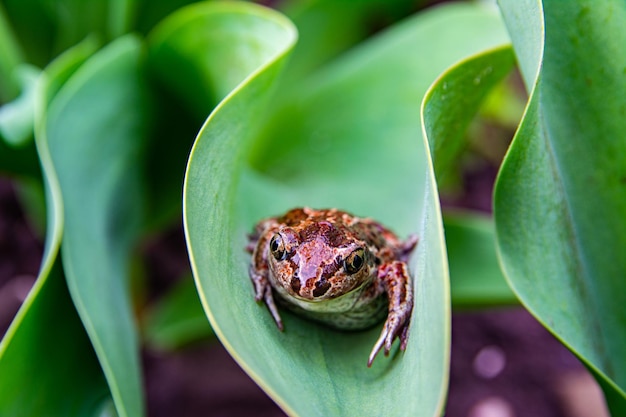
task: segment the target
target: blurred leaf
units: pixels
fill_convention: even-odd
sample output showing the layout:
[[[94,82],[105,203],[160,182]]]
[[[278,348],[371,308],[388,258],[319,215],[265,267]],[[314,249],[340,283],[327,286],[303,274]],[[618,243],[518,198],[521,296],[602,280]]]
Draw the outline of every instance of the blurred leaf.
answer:
[[[422,114],[425,131],[428,135],[429,145],[433,159],[435,172],[439,182],[445,175],[457,158],[465,144],[467,128],[478,112],[482,103],[489,95],[497,84],[510,72],[514,65],[514,54],[509,46],[478,55],[459,63],[445,72],[433,85],[425,97]]]
[[[172,350],[192,342],[204,339],[214,334],[209,324],[205,313],[200,302],[197,289],[191,276],[187,276],[151,308],[147,315],[144,330],[147,344],[157,349],[166,350]]]
[[[214,11],[224,7],[229,10],[232,6],[219,3],[210,5],[202,3],[183,8],[158,25],[148,38],[149,48],[149,70],[158,95],[156,125],[152,137],[148,166],[149,189],[148,202],[156,224],[179,216],[182,207],[180,197],[184,171],[193,140],[207,115],[239,82],[255,69],[249,62],[254,62],[254,56],[264,53],[263,48],[258,48],[254,40],[248,39],[248,32],[239,29],[249,19],[254,26],[257,18],[254,13],[250,16],[246,13],[222,14],[217,18]],[[199,30],[203,25],[217,25],[216,30]],[[210,69],[206,71],[198,70],[210,64]],[[194,21],[193,25],[186,26],[188,21]]]
[[[110,394],[95,354],[70,298],[60,266],[58,261],[38,282],[0,346],[0,389],[3,394],[0,398],[0,416],[92,416]]]
[[[147,157],[147,204],[150,222],[147,226],[154,229],[175,219],[179,219],[182,211],[182,186],[187,159],[194,139],[206,116],[228,91],[217,92],[213,91],[213,75],[198,73],[195,69],[205,57],[205,53],[200,54],[196,51],[207,51],[210,55],[214,49],[221,48],[223,52],[242,44],[234,32],[231,38],[196,36],[193,28],[185,28],[182,24],[191,19],[204,20],[207,25],[213,24],[211,12],[206,16],[206,4],[185,7],[156,27],[148,36],[148,68],[153,94],[154,117],[152,121],[151,141]],[[246,68],[240,69],[238,63],[230,68],[223,67],[219,69],[221,73],[231,74],[236,80],[239,72],[245,72]],[[180,31],[176,37],[168,38],[171,31]],[[215,61],[219,62],[220,56],[215,53]],[[205,59],[213,59],[209,55]]]
[[[4,139],[7,143],[14,147],[21,146],[33,138],[34,109],[35,93],[35,86],[41,71],[31,66],[25,65],[15,70],[21,86],[21,93],[15,100],[0,106],[0,138]]]
[[[38,87],[36,98],[37,107],[36,120],[38,131],[36,138],[45,175],[44,179],[47,193],[48,213],[46,244],[41,270],[35,284],[0,344],[0,393],[0,416],[92,416],[109,393],[100,367],[84,329],[72,304],[60,266],[59,250],[63,228],[62,203],[54,170],[50,158],[42,127],[45,121],[46,103],[55,94],[49,87],[85,61],[93,51],[88,44],[83,44],[65,53],[47,68]]]
[[[517,304],[518,300],[506,281],[500,268],[495,248],[495,231],[492,219],[483,215],[467,213],[449,213],[444,216],[444,224],[450,271],[451,293],[452,308],[471,308],[511,304]]]
[[[514,64],[514,56],[510,45],[478,54],[456,64],[441,75],[431,87],[424,99],[422,109],[422,118],[433,160],[434,168],[439,183],[445,179],[465,144],[468,126],[492,91],[511,70]],[[447,215],[445,219],[446,242],[450,266],[451,292],[453,307],[472,307],[516,303],[516,298],[505,281],[496,257],[493,224],[488,218],[467,213],[463,215]]]
[[[47,107],[51,99],[55,96],[59,89],[85,60],[77,57],[86,57],[92,54],[97,48],[99,44],[94,38],[88,38],[69,50],[65,57],[54,61],[51,65],[46,68],[46,72],[48,76],[46,80],[36,79],[40,83],[45,82],[45,97],[41,98],[35,96],[35,104],[37,104],[37,100],[41,100],[40,106]],[[34,143],[29,141],[18,147],[8,146],[4,139],[0,139],[0,173],[5,173],[26,178],[26,180],[41,179],[40,165]]]
[[[0,45],[2,46],[0,49],[0,105],[13,99],[19,94],[20,89],[19,82],[15,73],[15,70],[22,62],[21,50],[9,24],[3,5],[0,3]]]
[[[608,405],[613,415],[626,415],[626,273],[626,142],[623,138],[626,127],[626,96],[622,93],[626,80],[626,50],[622,47],[626,41],[626,9],[621,1],[571,1],[565,8],[560,1],[544,0],[542,6],[537,2],[502,2],[502,7],[527,84],[532,90],[526,113],[503,165],[496,187],[495,208],[497,242],[504,271],[512,287],[524,305],[551,331],[578,356],[593,373],[604,390]],[[544,27],[546,32],[540,37],[536,36]]]
[[[501,83],[495,86],[485,99],[480,108],[480,116],[505,128],[513,130],[516,129],[525,109],[528,97],[520,91],[520,87],[517,82],[517,74],[513,73]]]
[[[56,56],[68,48],[77,44],[90,35],[94,35],[103,40],[109,40],[121,35],[129,30],[130,14],[133,9],[133,0],[94,0],[90,1],[76,0],[3,0],[6,16],[25,55],[23,59],[32,64],[43,67]]]
[[[150,55],[150,63],[155,76],[168,87],[169,91],[175,91],[177,96],[195,115],[203,118],[246,77],[258,67],[254,64],[265,57],[267,53],[267,41],[283,35],[282,28],[259,22],[259,15],[275,14],[266,9],[235,2],[205,2],[186,7],[173,14],[156,27],[149,37]],[[241,26],[247,24],[254,25],[262,25],[265,32],[258,38],[251,38],[250,32],[241,30]]]
[[[299,84],[291,99],[277,108],[268,105],[273,80],[294,39],[289,25],[277,16],[277,26],[284,28],[282,37],[265,37],[269,49],[265,59],[246,61],[254,64],[252,75],[223,100],[209,118],[196,140],[188,167],[185,188],[185,226],[194,274],[215,333],[243,367],[290,415],[440,415],[447,384],[449,341],[449,295],[443,236],[435,185],[429,172],[427,152],[420,138],[418,115],[420,101],[427,87],[439,72],[463,56],[507,40],[497,13],[475,6],[450,6],[438,8],[401,24],[346,55]],[[379,219],[404,235],[417,232],[422,240],[411,267],[416,276],[416,300],[411,339],[404,354],[394,351],[391,359],[377,358],[372,369],[366,368],[367,356],[381,328],[352,333],[338,332],[284,312],[285,333],[279,332],[265,308],[255,303],[247,271],[249,257],[244,253],[245,235],[261,216],[278,214],[296,205],[334,206]],[[239,29],[264,34],[266,22]],[[205,25],[195,30],[215,31],[218,25]],[[217,73],[213,68],[197,67],[196,72]],[[209,65],[213,63],[196,53],[194,59]],[[186,30],[192,32],[193,22],[185,23]],[[230,78],[222,82],[232,87]],[[437,36],[437,46],[430,41]]]
[[[176,93],[169,90],[162,80],[149,79],[153,82],[150,87],[150,106],[152,113],[148,135],[150,143],[145,156],[146,164],[145,168],[146,218],[147,222],[145,226],[148,232],[157,232],[174,223],[179,224],[182,214],[182,187],[187,159],[196,134],[202,124],[202,118],[196,116]],[[161,66],[168,67],[168,62],[151,62],[147,69],[153,71]]]
[[[286,71],[285,78],[296,82],[301,78],[359,42],[372,35],[374,31],[390,25],[412,13],[420,1],[392,0],[362,0],[358,1],[330,0],[294,0],[280,2],[277,7],[291,19],[298,29],[299,35],[299,40],[289,61]]]
[[[103,49],[92,57],[75,72],[61,88],[50,104],[47,116],[46,131],[51,156],[58,178],[63,201],[65,225],[62,249],[63,264],[72,298],[97,354],[108,382],[119,416],[139,416],[143,414],[137,335],[130,306],[128,290],[128,272],[130,252],[140,229],[142,220],[141,159],[145,136],[146,111],[145,88],[140,67],[141,45],[135,37],[122,37]]]
[[[147,33],[162,20],[177,10],[189,4],[199,2],[199,0],[135,0],[135,5],[136,9],[135,16],[135,28],[143,33]],[[203,0],[207,2],[211,0]]]

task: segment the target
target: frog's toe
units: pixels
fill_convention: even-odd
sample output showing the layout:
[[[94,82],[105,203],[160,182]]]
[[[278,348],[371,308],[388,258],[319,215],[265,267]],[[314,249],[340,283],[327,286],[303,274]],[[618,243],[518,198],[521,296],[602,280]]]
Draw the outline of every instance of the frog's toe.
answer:
[[[384,332],[383,332],[375,344],[370,354],[367,365],[370,368],[376,356],[382,348],[385,341],[385,337]]]
[[[405,351],[408,340],[409,327],[409,323],[407,321],[402,329],[401,333],[399,337],[401,342],[400,346],[400,350]]]
[[[396,338],[400,338],[400,350],[404,351],[408,340],[408,331],[409,325],[408,320],[403,321],[396,317],[390,317],[385,323],[383,329],[370,354],[368,362],[368,367],[370,367],[375,357],[383,349],[385,357],[389,355],[393,343]]]
[[[274,300],[272,290],[269,286],[264,289],[263,295],[262,293],[262,298],[270,312],[279,330],[283,332],[284,328],[283,323]]]
[[[394,339],[394,332],[390,330],[391,327],[389,322],[386,322],[382,331],[372,350],[368,360],[368,367],[370,367],[377,354],[382,350],[383,350],[385,356],[388,356]]]

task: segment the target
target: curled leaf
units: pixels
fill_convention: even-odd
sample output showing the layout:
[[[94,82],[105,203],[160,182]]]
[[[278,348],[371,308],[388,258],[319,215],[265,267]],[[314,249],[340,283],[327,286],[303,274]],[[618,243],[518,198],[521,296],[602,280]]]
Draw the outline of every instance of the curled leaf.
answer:
[[[287,413],[295,415],[440,415],[447,385],[449,341],[449,300],[447,270],[437,195],[424,142],[420,140],[419,105],[428,85],[442,70],[466,55],[507,40],[497,13],[475,6],[451,6],[439,8],[407,21],[306,78],[281,102],[272,104],[272,88],[281,88],[276,76],[296,38],[292,26],[281,17],[264,11],[265,25],[272,25],[271,31],[258,24],[234,27],[251,34],[245,38],[264,45],[265,57],[254,56],[254,70],[214,110],[198,136],[188,163],[184,197],[185,230],[195,278],[206,310],[216,334],[243,367]],[[253,301],[253,289],[247,274],[249,258],[244,251],[247,233],[259,218],[280,213],[299,205],[340,207],[364,216],[371,216],[396,230],[402,237],[414,232],[420,235],[421,243],[410,265],[415,276],[416,302],[407,350],[401,354],[395,345],[390,358],[377,360],[371,369],[366,368],[368,355],[381,329],[377,327],[363,332],[339,332],[284,312],[285,331],[280,333],[266,309]],[[216,74],[209,60],[196,57],[204,66],[195,67],[196,74]],[[440,33],[448,34],[431,50],[431,40]],[[218,24],[197,29],[212,32],[220,28]],[[283,35],[266,37],[265,30]],[[185,27],[193,32],[191,20]],[[447,51],[438,56],[433,50]]]
[[[501,5],[531,97],[521,124],[501,169],[495,191],[495,215],[498,247],[504,271],[513,289],[529,311],[574,352],[593,373],[602,387],[613,415],[624,415],[626,408],[626,278],[626,144],[624,140],[626,100],[621,87],[626,84],[626,53],[622,47],[626,39],[626,11],[620,1],[601,1],[593,4],[580,0],[568,2],[567,7],[554,0],[524,4],[502,0]]]

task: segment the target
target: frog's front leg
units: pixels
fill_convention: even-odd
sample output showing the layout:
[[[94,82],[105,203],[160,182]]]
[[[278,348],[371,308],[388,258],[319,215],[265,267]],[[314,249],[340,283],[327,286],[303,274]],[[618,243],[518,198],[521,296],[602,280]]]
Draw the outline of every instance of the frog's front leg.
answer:
[[[263,300],[270,312],[279,330],[283,331],[283,323],[275,303],[271,285],[269,281],[269,269],[267,257],[269,250],[269,243],[276,227],[274,219],[270,219],[258,224],[254,233],[249,236],[249,243],[246,249],[252,251],[252,259],[249,269],[249,276],[253,283],[255,291],[255,300],[258,302]]]
[[[411,277],[408,272],[408,268],[406,262],[396,261],[383,264],[379,267],[377,277],[378,281],[378,285],[382,286],[388,297],[388,315],[380,336],[373,348],[368,361],[368,367],[370,367],[375,357],[384,345],[385,356],[389,354],[392,344],[396,337],[400,339],[400,349],[404,351],[408,340],[408,332],[413,304],[413,290]]]

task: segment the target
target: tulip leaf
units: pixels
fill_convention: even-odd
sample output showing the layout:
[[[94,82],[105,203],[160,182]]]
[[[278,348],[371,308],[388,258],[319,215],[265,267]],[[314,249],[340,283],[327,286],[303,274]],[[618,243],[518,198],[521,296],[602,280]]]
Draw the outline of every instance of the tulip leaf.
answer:
[[[626,256],[626,144],[624,140],[626,103],[623,88],[626,83],[626,52],[623,47],[626,40],[626,9],[621,1],[605,0],[598,2],[579,0],[568,2],[567,7],[557,0],[544,0],[542,5],[537,2],[502,1],[501,5],[531,97],[523,119],[501,169],[495,191],[495,213],[497,242],[504,271],[511,286],[528,310],[578,356],[593,373],[604,391],[608,406],[614,416],[626,414]]]
[[[440,184],[465,146],[467,128],[479,110],[484,100],[512,69],[514,64],[514,54],[509,45],[499,48],[482,52],[456,64],[443,73],[430,88],[424,99],[422,110],[423,126],[428,139],[436,175]],[[516,297],[511,291],[501,272],[496,254],[493,222],[486,217],[477,215],[453,213],[445,217],[446,244],[450,263],[451,297],[453,307],[470,307],[516,303]]]
[[[482,103],[494,88],[512,70],[514,63],[514,56],[511,47],[507,46],[492,51],[488,51],[459,63],[445,72],[431,87],[424,100],[422,115],[425,129],[428,135],[430,149],[433,156],[433,161],[436,175],[439,181],[456,161],[459,153],[465,145],[467,128],[478,112]]]
[[[481,6],[455,5],[437,8],[403,22],[294,84],[281,102],[272,102],[272,89],[280,89],[277,73],[296,38],[290,25],[280,17],[263,13],[266,22],[239,27],[240,31],[256,31],[247,39],[263,39],[264,55],[226,56],[217,68],[230,64],[227,58],[247,61],[252,72],[214,109],[197,138],[188,163],[184,194],[185,228],[194,276],[214,331],[238,362],[287,413],[295,415],[438,415],[442,412],[447,384],[450,322],[448,279],[441,219],[435,183],[429,167],[428,150],[420,135],[419,108],[424,93],[437,74],[465,56],[508,41],[498,14]],[[410,266],[415,276],[416,301],[412,321],[412,331],[406,352],[400,353],[395,345],[390,358],[380,357],[369,370],[366,360],[381,327],[354,333],[338,332],[283,311],[285,331],[280,333],[265,308],[253,301],[253,291],[247,272],[250,257],[245,253],[246,235],[258,219],[304,205],[340,207],[359,215],[374,217],[402,235],[419,234],[421,241]],[[192,59],[206,67],[196,67],[193,74],[219,74],[196,50]],[[212,32],[218,25],[208,25],[195,29],[191,20],[184,25],[189,36],[195,30]],[[232,89],[231,79],[213,78],[212,91],[222,84]]]
[[[145,143],[146,99],[140,64],[142,46],[136,37],[121,37],[91,57],[63,84],[49,106],[45,128],[52,161],[58,177],[63,204],[64,229],[62,251],[63,266],[72,298],[93,345],[107,380],[119,417],[143,415],[137,333],[129,299],[129,257],[142,223],[141,153]]]
[[[51,64],[44,72],[37,86],[35,95],[36,109],[37,146],[44,173],[48,210],[46,245],[40,273],[34,285],[0,344],[0,393],[0,416],[91,416],[96,414],[110,394],[103,374],[90,342],[71,300],[62,271],[59,252],[63,230],[63,208],[56,175],[50,157],[46,136],[45,125],[48,103],[55,95],[57,90],[54,86],[58,85],[76,70],[95,50],[94,42],[86,41],[69,50]]]

